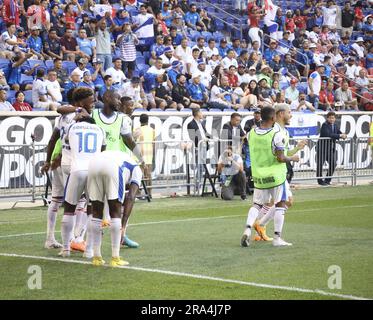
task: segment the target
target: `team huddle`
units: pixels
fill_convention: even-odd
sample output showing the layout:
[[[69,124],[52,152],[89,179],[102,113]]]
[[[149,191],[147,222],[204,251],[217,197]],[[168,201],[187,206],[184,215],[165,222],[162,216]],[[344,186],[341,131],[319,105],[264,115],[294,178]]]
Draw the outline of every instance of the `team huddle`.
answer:
[[[120,253],[121,244],[134,248],[140,246],[134,241],[130,240],[126,234],[128,222],[136,196],[142,181],[142,171],[138,163],[144,163],[140,148],[132,138],[132,121],[124,112],[129,100],[113,91],[107,91],[104,95],[104,108],[93,110],[94,102],[94,93],[90,88],[81,87],[73,90],[70,95],[70,104],[59,109],[61,116],[57,119],[54,131],[48,145],[46,161],[41,172],[52,172],[52,197],[48,210],[47,238],[45,244],[46,249],[60,248],[60,257],[69,257],[71,250],[82,251],[84,257],[92,260],[94,265],[105,265],[101,255],[102,229],[106,226],[110,226],[112,253],[110,265],[114,267],[127,265],[128,261],[121,260]],[[249,146],[254,186],[253,204],[249,211],[245,230],[241,240],[241,246],[249,247],[253,226],[257,233],[255,240],[273,241],[273,246],[287,246],[292,245],[281,238],[285,212],[292,203],[292,194],[286,178],[286,162],[299,160],[298,151],[304,148],[306,141],[300,141],[293,150],[289,150],[289,136],[285,127],[291,119],[291,112],[288,104],[277,104],[273,107],[264,107],[261,111],[262,125],[250,131],[247,138]],[[64,209],[61,227],[62,245],[55,238],[55,230],[57,211],[63,203]],[[266,224],[274,219],[274,238],[269,238],[266,234]]]
[[[81,87],[74,89],[70,96],[70,105],[62,107],[58,110],[62,114],[56,121],[56,125],[48,145],[46,162],[42,168],[42,173],[50,170],[53,176],[52,183],[52,198],[48,210],[47,237],[45,247],[49,249],[54,248],[61,248],[60,256],[69,258],[71,249],[84,252],[83,256],[92,260],[94,265],[105,265],[101,255],[102,228],[109,225],[111,235],[112,253],[111,266],[121,266],[129,264],[120,258],[119,252],[121,244],[131,247],[139,247],[137,243],[129,239],[126,235],[126,229],[136,195],[141,184],[142,172],[134,156],[136,156],[139,163],[144,163],[139,146],[133,141],[131,119],[122,112],[128,101],[122,98],[114,91],[107,91],[104,96],[104,107],[100,110],[93,110],[94,102],[94,92],[88,88]],[[62,245],[55,240],[55,230],[57,211],[63,203],[64,213],[61,226]]]

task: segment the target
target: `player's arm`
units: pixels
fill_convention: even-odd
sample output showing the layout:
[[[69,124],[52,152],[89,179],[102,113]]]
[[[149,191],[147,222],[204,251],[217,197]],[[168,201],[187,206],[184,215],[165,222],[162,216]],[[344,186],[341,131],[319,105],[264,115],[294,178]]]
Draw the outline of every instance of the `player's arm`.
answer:
[[[279,162],[282,163],[286,163],[291,161],[298,162],[299,162],[299,158],[300,159],[298,155],[286,156],[284,152],[284,150],[277,149],[275,152],[276,157]]]
[[[41,169],[41,172],[44,173],[48,172],[49,169],[51,164],[50,163],[54,148],[55,148],[56,143],[60,137],[60,132],[58,128],[55,128],[50,139],[48,143],[47,150],[47,155],[46,160],[44,163],[44,164]]]
[[[58,108],[57,111],[59,114],[63,115],[71,113],[76,112],[82,108],[80,108],[76,107],[69,104],[67,105],[65,105]]]
[[[305,145],[307,145],[307,141],[306,140],[302,140],[298,142],[296,147],[291,150],[288,150],[287,154],[288,156],[292,156],[298,152],[299,151],[304,149]]]
[[[128,148],[133,152],[140,162],[141,163],[143,163],[144,162],[140,147],[141,146],[137,145],[133,138],[132,134],[125,134],[127,135],[122,135],[122,137],[123,141]]]

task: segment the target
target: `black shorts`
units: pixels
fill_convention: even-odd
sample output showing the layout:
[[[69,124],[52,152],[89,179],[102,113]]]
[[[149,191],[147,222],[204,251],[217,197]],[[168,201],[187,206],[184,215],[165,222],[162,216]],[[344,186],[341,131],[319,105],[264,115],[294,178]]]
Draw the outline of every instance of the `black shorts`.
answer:
[[[128,70],[129,71],[134,71],[136,67],[136,60],[132,61],[122,61],[122,70],[124,73]]]

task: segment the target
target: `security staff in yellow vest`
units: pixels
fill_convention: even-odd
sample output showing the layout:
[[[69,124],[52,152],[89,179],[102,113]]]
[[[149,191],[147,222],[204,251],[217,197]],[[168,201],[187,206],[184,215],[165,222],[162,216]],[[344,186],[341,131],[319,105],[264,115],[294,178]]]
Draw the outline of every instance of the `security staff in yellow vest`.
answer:
[[[147,114],[140,114],[140,121],[141,127],[137,128],[133,134],[136,140],[140,144],[143,157],[145,163],[143,167],[143,175],[144,181],[149,188],[148,189],[149,196],[151,196],[152,188],[151,190],[152,180],[151,176],[153,165],[152,167],[153,161],[154,146],[155,134],[155,130],[149,126],[149,118]]]

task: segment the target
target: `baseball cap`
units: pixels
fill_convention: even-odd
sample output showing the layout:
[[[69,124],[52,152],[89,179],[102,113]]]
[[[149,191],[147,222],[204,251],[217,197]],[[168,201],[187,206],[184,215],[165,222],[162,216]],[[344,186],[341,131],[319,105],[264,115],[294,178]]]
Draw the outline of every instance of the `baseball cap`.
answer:
[[[290,84],[295,84],[299,81],[297,79],[293,78],[290,80]]]
[[[180,61],[176,60],[174,61],[173,61],[171,65],[173,67],[171,68],[176,68],[181,65]]]
[[[325,65],[321,64],[320,64],[316,66],[318,67],[317,68],[323,67],[324,69],[325,67]]]
[[[83,73],[83,77],[88,75],[89,77],[91,74],[92,73],[88,70]]]
[[[173,49],[169,46],[165,47],[164,53],[165,51],[165,53],[168,52],[173,52]]]
[[[99,58],[94,58],[92,61],[92,63],[98,63],[99,64],[104,62]]]
[[[219,41],[222,43],[227,43],[227,40],[224,38],[223,38]]]
[[[87,63],[87,60],[84,58],[80,58],[78,62],[79,63],[83,63],[81,64]]]
[[[364,39],[362,37],[358,37],[355,42],[364,42]]]
[[[252,66],[248,69],[249,71],[252,70],[256,71],[256,68],[253,66]]]
[[[31,29],[31,31],[37,30],[41,30],[42,29],[37,26],[32,26]]]
[[[317,45],[315,43],[311,43],[309,47],[310,48],[317,48]]]
[[[198,65],[202,64],[206,64],[205,63],[204,59],[201,58],[197,60]]]
[[[201,76],[201,73],[199,72],[194,72],[192,76],[192,79],[196,78]]]

